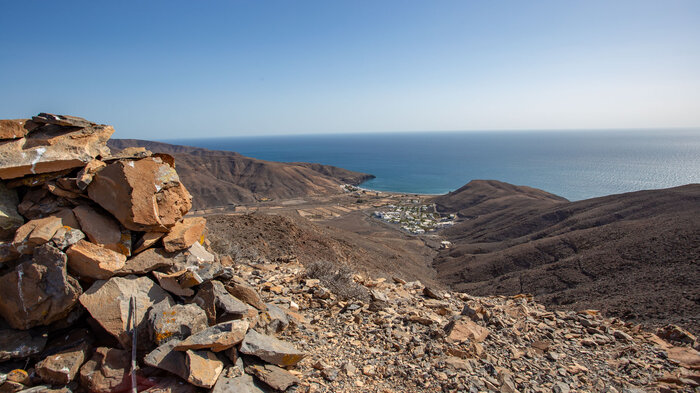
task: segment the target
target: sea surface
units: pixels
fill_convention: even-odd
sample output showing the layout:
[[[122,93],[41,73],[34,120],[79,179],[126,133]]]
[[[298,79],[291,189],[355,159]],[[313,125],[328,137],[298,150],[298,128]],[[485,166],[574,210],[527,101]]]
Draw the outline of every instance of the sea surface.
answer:
[[[168,140],[164,142],[239,152],[244,155],[260,159],[285,162],[311,162],[332,165],[375,175],[375,179],[365,182],[362,187],[376,190],[428,194],[441,194],[457,189],[473,179],[494,179],[514,184],[532,186],[574,200],[645,189],[656,189],[700,182],[700,129],[669,130],[561,131],[534,131],[446,132],[302,135]]]

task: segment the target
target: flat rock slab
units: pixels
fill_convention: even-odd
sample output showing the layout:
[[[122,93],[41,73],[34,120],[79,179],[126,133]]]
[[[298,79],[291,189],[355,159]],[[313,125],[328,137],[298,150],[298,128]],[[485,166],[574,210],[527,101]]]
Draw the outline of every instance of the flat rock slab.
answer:
[[[223,369],[224,365],[216,356],[214,353],[204,350],[187,350],[185,353],[187,366],[188,370],[187,381],[196,386],[207,388],[212,388],[216,383]]]
[[[77,273],[81,278],[102,279],[107,279],[115,275],[118,271],[124,267],[127,257],[122,254],[85,240],[80,240],[66,251],[68,258],[68,264],[72,272]]]
[[[134,274],[139,275],[143,275],[155,270],[170,267],[175,264],[174,255],[165,251],[164,249],[156,248],[150,248],[128,259],[123,268],[118,271],[117,274],[122,275]]]
[[[156,386],[152,386],[145,390],[140,390],[141,393],[197,393],[201,392],[201,389],[188,383],[184,383],[181,379],[173,377],[167,377],[157,381],[155,385]],[[153,379],[150,377],[149,381]]]
[[[240,343],[247,333],[250,323],[246,320],[237,320],[235,321],[225,322],[208,328],[190,336],[179,343],[174,349],[181,351],[191,349],[209,349],[215,352],[223,351],[232,347]]]
[[[158,158],[150,157],[138,160],[118,161],[108,165],[96,174],[87,189],[89,197],[109,212],[126,228],[134,231],[157,232],[166,232],[176,224],[191,208],[191,196],[180,182],[177,174],[174,169]]]
[[[168,305],[174,305],[173,301],[169,294],[147,277],[125,276],[127,277],[113,277],[108,280],[97,280],[80,298],[80,302],[88,311],[95,320],[108,332],[118,339],[123,348],[131,348],[131,338],[128,330],[130,313],[130,296],[135,296],[137,304],[136,317],[136,323],[139,334],[138,341],[139,345],[147,346],[150,340],[147,315],[148,309],[164,301]]]
[[[76,303],[82,291],[78,281],[67,275],[66,269],[67,261],[66,255],[58,249],[48,244],[44,244],[36,248],[32,261],[22,262],[12,271],[0,277],[0,314],[13,328],[25,330],[35,326],[46,325],[66,317]]]
[[[107,141],[115,130],[110,126],[95,125],[79,129],[72,127],[65,127],[51,124],[47,124],[34,130],[25,137],[6,141],[0,145],[0,179],[13,179],[28,175],[55,172],[83,166],[98,156],[107,154],[109,150],[106,146]]]
[[[292,366],[296,364],[306,356],[306,354],[298,350],[291,344],[273,337],[261,334],[251,329],[247,333],[241,345],[240,350],[241,353],[255,356],[267,362],[275,364],[279,366]]]
[[[170,307],[154,308],[150,313],[149,319],[154,341],[156,345],[161,345],[168,341],[175,339],[179,341],[208,328],[207,317],[204,311],[195,304],[188,304],[186,305],[175,305]]]
[[[38,334],[32,335],[29,331],[23,330],[16,330],[4,329],[0,331],[0,363],[12,359],[19,359],[38,354],[44,350],[47,342],[47,334]]]
[[[246,367],[245,371],[249,374],[256,376],[263,382],[274,389],[281,391],[285,390],[291,386],[300,383],[299,379],[288,371],[275,365],[267,364],[254,364]]]
[[[80,385],[92,393],[101,393],[126,392],[129,388],[131,384],[130,375],[130,369],[131,359],[130,352],[118,349],[103,347],[99,347],[95,351],[91,358],[80,368]]]
[[[32,118],[32,121],[39,124],[52,124],[62,126],[83,128],[92,126],[96,125],[96,124],[85,119],[79,117],[67,115],[59,115],[48,113],[44,113],[42,112]]]

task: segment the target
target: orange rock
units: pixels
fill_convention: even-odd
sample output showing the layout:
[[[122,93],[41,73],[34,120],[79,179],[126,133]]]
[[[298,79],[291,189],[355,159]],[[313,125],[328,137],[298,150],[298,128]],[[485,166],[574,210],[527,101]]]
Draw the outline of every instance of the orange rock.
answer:
[[[38,127],[39,125],[28,119],[10,119],[8,120],[0,120],[0,139],[15,139],[24,137],[28,133]]]
[[[84,190],[92,181],[94,174],[106,166],[104,162],[95,159],[89,162],[78,174],[76,180],[76,185],[79,189]]]
[[[17,251],[23,254],[32,254],[35,248],[39,245],[46,243],[51,240],[51,239],[58,229],[62,227],[62,220],[57,217],[50,216],[42,219],[31,220],[17,229],[13,242],[13,245]]]
[[[164,248],[169,252],[173,252],[186,249],[196,242],[203,243],[206,227],[206,219],[202,217],[197,217],[193,218],[186,218],[176,224],[171,229],[167,236],[165,236],[163,240]]]
[[[162,232],[146,232],[136,243],[133,253],[136,254],[141,252],[149,248],[158,242],[162,238],[166,235]]]
[[[128,229],[136,231],[159,232],[166,232],[178,222],[191,207],[191,196],[180,182],[177,174],[174,169],[157,158],[150,157],[139,160],[118,161],[109,165],[97,173],[87,189],[89,197],[108,211]]]
[[[223,369],[224,364],[219,360],[215,354],[209,351],[201,350],[196,351],[190,350],[185,351],[185,357],[186,363],[189,373],[186,378],[188,382],[196,386],[207,388],[211,388],[215,385],[217,380]]]
[[[126,260],[126,256],[119,253],[84,240],[81,240],[69,248],[66,253],[68,256],[68,264],[71,270],[75,272],[81,276],[96,279],[106,279],[111,277],[119,270],[124,267]]]
[[[130,316],[127,312],[130,308],[130,299],[133,295],[136,299],[136,326],[138,334],[138,343],[139,347],[147,348],[151,342],[149,325],[147,316],[151,308],[162,302],[170,306],[175,304],[171,297],[148,277],[125,276],[127,277],[113,277],[108,280],[97,280],[80,298],[80,302],[95,320],[109,333],[119,340],[123,348],[131,348],[132,342],[130,330]]]
[[[83,232],[87,235],[91,242],[111,250],[127,256],[131,256],[131,235],[129,231],[121,229],[118,221],[110,216],[99,211],[87,205],[81,205],[72,210],[79,222]]]
[[[447,338],[459,342],[463,342],[468,340],[472,340],[478,342],[484,341],[489,334],[489,330],[466,318],[465,318],[451,322],[445,329],[447,332]]]

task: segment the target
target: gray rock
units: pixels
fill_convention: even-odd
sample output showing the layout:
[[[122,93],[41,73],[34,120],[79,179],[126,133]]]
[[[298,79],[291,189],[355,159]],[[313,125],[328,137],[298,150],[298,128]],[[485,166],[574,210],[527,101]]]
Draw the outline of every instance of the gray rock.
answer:
[[[228,349],[241,342],[245,336],[250,324],[247,320],[234,320],[236,321],[225,322],[208,328],[190,336],[179,343],[175,348],[177,350],[200,349],[209,349],[215,352],[219,352]]]
[[[184,379],[187,379],[188,373],[188,368],[186,362],[186,356],[184,352],[176,351],[174,349],[179,342],[178,340],[171,340],[160,346],[149,353],[144,357],[144,364],[167,371]]]
[[[252,376],[245,374],[230,377],[222,375],[219,378],[216,384],[210,393],[268,393],[256,384]]]
[[[52,124],[61,126],[74,127],[78,127],[82,128],[91,126],[96,124],[82,118],[73,116],[63,115],[58,115],[47,113],[39,113],[38,115],[33,117],[32,119],[35,123],[44,124]]]
[[[244,354],[256,356],[265,361],[281,366],[291,366],[296,364],[307,355],[303,352],[297,350],[294,346],[287,342],[279,340],[273,337],[261,334],[251,329],[246,335],[240,347],[240,352]]]
[[[64,250],[69,247],[76,243],[85,238],[85,234],[80,230],[64,226],[58,229],[54,235],[51,240],[56,247],[62,250]]]
[[[193,301],[206,312],[210,324],[215,324],[217,320],[227,316],[234,318],[239,318],[249,315],[251,311],[251,307],[240,301],[227,292],[222,283],[218,281],[210,281],[201,285]]]
[[[289,324],[289,319],[288,315],[285,310],[278,306],[267,302],[266,306],[267,310],[261,314],[261,319],[264,324],[265,332],[268,334],[273,334],[281,332],[286,329]]]
[[[569,385],[563,382],[557,382],[553,385],[552,389],[552,393],[569,393],[570,391]]]
[[[4,329],[0,331],[0,363],[12,359],[19,359],[38,354],[43,350],[47,342],[47,334],[39,334],[33,335],[28,331]]]
[[[161,345],[173,339],[180,340],[184,339],[196,333],[208,328],[207,317],[204,311],[195,304],[188,304],[186,305],[176,305],[169,307],[161,307],[153,308],[149,314],[149,319],[153,340],[156,345]]]

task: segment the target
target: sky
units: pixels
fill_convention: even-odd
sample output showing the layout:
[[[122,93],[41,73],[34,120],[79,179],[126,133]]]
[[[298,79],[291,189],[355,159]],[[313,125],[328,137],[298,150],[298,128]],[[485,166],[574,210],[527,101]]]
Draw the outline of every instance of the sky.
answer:
[[[418,131],[699,127],[700,123],[700,0],[474,1],[364,1],[255,1],[70,1],[0,0],[0,118],[26,118],[40,112],[77,115],[99,123],[115,125],[117,138],[163,139],[275,134]]]

